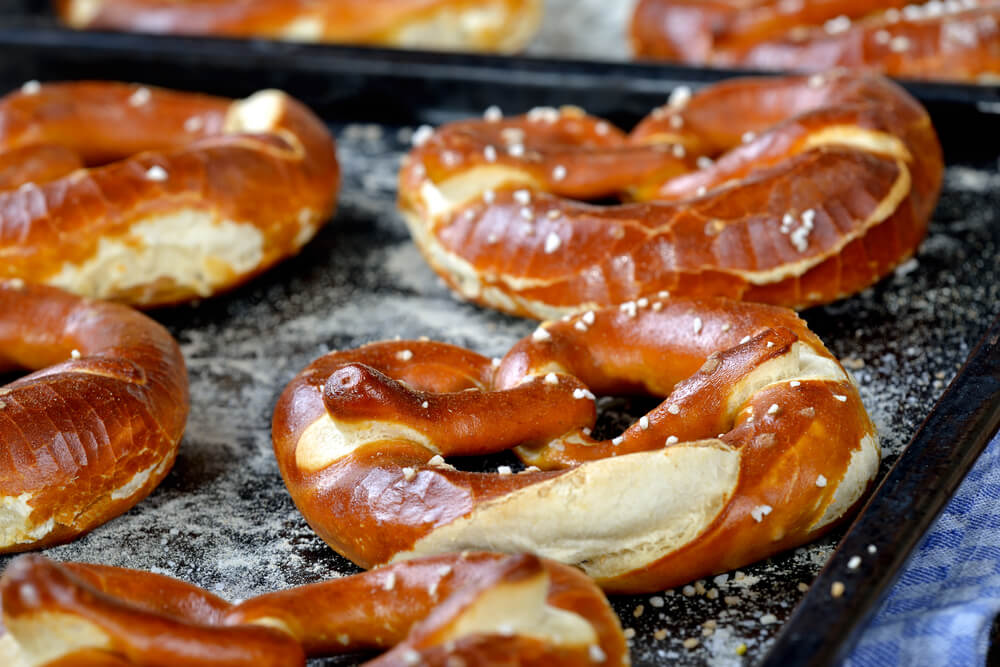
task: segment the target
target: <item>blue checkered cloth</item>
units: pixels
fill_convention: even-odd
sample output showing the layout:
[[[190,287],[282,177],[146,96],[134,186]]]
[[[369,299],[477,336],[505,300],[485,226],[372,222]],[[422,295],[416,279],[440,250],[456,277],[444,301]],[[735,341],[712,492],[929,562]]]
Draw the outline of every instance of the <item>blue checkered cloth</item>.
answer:
[[[939,667],[944,666],[967,667],[986,664],[992,625],[1000,610],[1000,436],[997,436],[976,463],[956,494],[907,563],[898,581],[867,627],[846,664],[852,667],[915,666]]]

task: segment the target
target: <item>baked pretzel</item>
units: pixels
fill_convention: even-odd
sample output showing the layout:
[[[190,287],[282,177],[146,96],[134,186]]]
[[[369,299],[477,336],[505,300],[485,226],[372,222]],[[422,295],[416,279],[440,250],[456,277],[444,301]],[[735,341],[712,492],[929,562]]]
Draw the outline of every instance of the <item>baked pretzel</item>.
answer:
[[[429,263],[462,297],[503,311],[542,319],[671,291],[676,297],[717,295],[801,308],[842,298],[869,286],[911,255],[924,235],[939,192],[943,167],[940,147],[926,111],[895,84],[878,77],[834,73],[809,77],[735,80],[712,86],[693,96],[680,88],[667,106],[657,109],[629,135],[575,108],[539,109],[506,121],[493,109],[484,119],[452,123],[433,133],[422,131],[400,177],[400,206],[415,240]],[[644,202],[598,207],[581,202],[616,195]]]
[[[513,52],[522,49],[537,32],[543,17],[544,0],[185,0],[56,0],[56,6],[63,21],[79,29],[110,29],[144,32],[248,37],[254,36],[296,41],[353,43],[412,48]]]
[[[330,216],[335,205],[339,174],[333,141],[325,126],[304,107],[279,91],[264,91],[240,101],[118,83],[90,82],[39,85],[33,81],[0,101],[0,275],[57,286],[86,296],[151,306],[204,297],[233,287],[298,251]]]
[[[183,358],[176,342],[160,325],[127,307],[82,299],[50,287],[26,285],[17,281],[0,281],[0,371],[18,368],[41,369],[0,388],[0,441],[3,445],[0,461],[0,553],[19,551],[66,542],[122,513],[147,496],[167,474],[174,462],[188,413],[188,382]]]
[[[740,566],[813,539],[849,512],[876,474],[880,457],[877,435],[850,377],[792,310],[720,299],[642,300],[543,324],[496,363],[465,349],[430,341],[385,342],[328,354],[308,366],[284,391],[274,412],[273,439],[279,467],[295,503],[317,533],[338,552],[365,568],[433,553],[472,549],[532,553],[580,567],[609,592],[650,592]],[[589,436],[595,420],[595,395],[633,392],[667,397],[663,403],[613,440],[597,442]],[[530,468],[521,472],[474,473],[455,470],[443,457],[488,454],[515,447]]]
[[[618,620],[598,588],[577,570],[532,556],[477,553],[445,556],[389,566],[374,572],[303,586],[231,604],[202,589],[168,577],[140,571],[74,563],[58,564],[40,556],[24,556],[9,565],[0,583],[6,636],[0,638],[0,655],[16,665],[182,665],[193,667],[305,665],[305,657],[389,649],[368,665],[628,665],[628,653]]]
[[[692,64],[779,70],[820,71],[837,66],[878,71],[897,77],[993,83],[1000,74],[1000,0],[930,0],[925,5],[895,0],[640,0],[634,12],[631,27],[632,50],[640,57],[674,60]]]

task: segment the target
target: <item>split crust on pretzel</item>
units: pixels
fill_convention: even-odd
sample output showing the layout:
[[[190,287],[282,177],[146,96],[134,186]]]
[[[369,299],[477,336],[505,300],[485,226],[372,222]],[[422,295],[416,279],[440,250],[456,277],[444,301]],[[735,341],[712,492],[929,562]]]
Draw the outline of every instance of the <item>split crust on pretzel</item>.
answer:
[[[1000,78],[1000,0],[932,0],[923,4],[896,0],[641,0],[634,11],[630,32],[634,52],[638,57],[673,60],[692,64],[788,71],[821,71],[836,66],[876,71],[905,78],[994,83]]]
[[[166,0],[56,0],[61,19],[73,27],[83,29],[110,29],[142,32],[249,37],[253,36],[305,42],[334,42],[379,45],[408,48],[512,52],[522,49],[539,29],[544,11],[544,0],[188,0],[181,2]]]
[[[4,634],[0,639],[0,655],[11,667],[80,665],[221,667],[226,665],[283,666],[305,665],[305,658],[373,650],[389,651],[367,664],[375,666],[404,665],[605,665],[610,667],[630,664],[620,623],[597,586],[575,569],[528,555],[469,554],[436,557],[387,566],[376,571],[280,591],[232,604],[194,585],[147,572],[79,563],[56,563],[40,556],[21,557],[10,565],[0,581]]]
[[[504,120],[494,108],[485,118],[448,124],[432,134],[424,129],[400,176],[400,205],[414,239],[429,263],[462,298],[511,313],[544,319],[669,291],[676,296],[724,296],[800,308],[844,298],[874,283],[912,255],[924,235],[941,186],[942,153],[926,111],[896,85],[882,78],[838,72],[806,78],[739,79],[712,86],[692,96],[683,88],[628,135],[574,108],[534,110],[526,115]],[[582,201],[617,195],[643,202],[597,207]]]
[[[317,533],[338,552],[365,568],[433,553],[472,549],[533,553],[579,567],[610,592],[650,592],[737,567],[813,539],[848,513],[876,475],[880,456],[877,435],[849,375],[795,314],[783,308],[724,300],[645,299],[544,324],[496,363],[463,348],[427,341],[385,342],[328,354],[307,367],[285,389],[274,412],[273,437],[278,464],[295,503]],[[667,399],[616,439],[596,443],[589,435],[595,419],[595,394],[647,393]],[[531,468],[521,472],[474,473],[455,470],[443,457],[487,454],[513,448]]]
[[[168,332],[155,322],[127,307],[82,299],[53,288],[0,280],[0,371],[21,368],[39,370],[0,388],[0,553],[26,550],[66,542],[122,513],[147,496],[169,472],[176,456],[189,408],[187,375],[180,349]]]
[[[86,82],[39,85],[33,81],[0,101],[0,278],[17,278],[59,287],[86,296],[149,307],[200,298],[237,286],[300,249],[332,214],[340,180],[333,139],[322,123],[303,106],[280,91],[263,91],[240,101],[120,83]]]

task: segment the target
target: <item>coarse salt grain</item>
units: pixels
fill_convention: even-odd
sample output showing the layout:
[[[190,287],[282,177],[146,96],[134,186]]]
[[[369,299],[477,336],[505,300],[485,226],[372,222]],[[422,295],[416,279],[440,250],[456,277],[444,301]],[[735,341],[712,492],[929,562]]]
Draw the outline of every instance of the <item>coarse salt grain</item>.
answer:
[[[679,442],[679,438],[677,436],[671,435],[673,436],[669,436],[666,440],[666,445],[671,445],[675,444]]]
[[[642,416],[639,421],[639,425],[642,430],[648,430],[650,425],[648,416]]]
[[[680,408],[678,405],[674,404],[670,404],[667,408],[667,410],[670,414],[677,415],[680,413]]]
[[[151,99],[151,91],[145,87],[140,87],[130,96],[128,102],[130,106],[137,107],[147,104]]]
[[[408,361],[413,358],[413,354],[411,350],[406,349],[400,351],[396,353],[396,358],[401,361]]]
[[[817,478],[815,483],[817,487],[822,488],[826,487],[828,482],[827,478],[821,474]]]
[[[41,85],[39,81],[35,80],[30,80],[21,85],[21,92],[26,95],[34,95],[39,93],[41,89]]]
[[[490,122],[497,122],[503,119],[503,113],[501,109],[497,106],[494,105],[487,108],[484,112],[484,119]]]
[[[405,481],[412,481],[415,477],[417,473],[415,469],[411,467],[404,467],[402,470],[404,477]]]
[[[553,180],[557,181],[561,181],[565,179],[567,175],[567,170],[565,166],[562,165],[558,165],[553,168],[552,172],[552,176]]]
[[[145,176],[146,180],[157,182],[162,182],[167,180],[168,174],[164,168],[158,165],[154,165],[145,171]]]
[[[765,505],[760,505],[752,509],[750,513],[753,519],[758,523],[762,522],[764,517],[768,515],[772,512],[773,508],[769,505],[763,504]]]
[[[77,360],[81,358],[81,354],[79,350],[75,349],[73,349],[70,354],[71,358],[75,360]]]
[[[558,384],[558,377],[555,372],[550,372],[544,376],[543,383],[554,385]]]
[[[562,243],[560,237],[554,232],[550,232],[546,237],[544,245],[544,252],[547,254],[551,254],[558,250]]]
[[[538,327],[532,334],[532,340],[536,342],[542,342],[547,341],[552,339],[551,335],[546,329],[542,327]]]
[[[434,129],[428,125],[421,125],[413,134],[411,140],[412,144],[416,147],[419,147],[425,144],[435,133]]]
[[[847,564],[847,568],[851,570],[855,570],[859,568],[861,564],[862,560],[860,556],[855,555],[850,558]]]
[[[692,96],[692,92],[690,88],[686,86],[679,86],[673,89],[668,99],[668,106],[676,109],[683,108],[690,100]]]

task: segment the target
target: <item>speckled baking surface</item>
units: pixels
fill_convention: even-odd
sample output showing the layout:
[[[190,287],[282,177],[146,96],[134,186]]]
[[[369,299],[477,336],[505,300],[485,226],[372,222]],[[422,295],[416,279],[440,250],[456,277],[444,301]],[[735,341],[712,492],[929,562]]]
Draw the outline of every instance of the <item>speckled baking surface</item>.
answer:
[[[281,389],[303,366],[324,352],[385,338],[429,336],[497,357],[535,325],[456,301],[421,259],[395,209],[395,177],[411,128],[350,125],[336,128],[345,178],[338,215],[301,254],[248,286],[211,302],[154,313],[181,342],[191,375],[192,409],[177,465],[151,497],[126,514],[72,544],[48,550],[52,557],[148,569],[192,581],[231,599],[242,599],[269,591],[357,571],[314,535],[292,504],[275,465],[269,433],[271,411]],[[949,167],[946,188],[929,237],[917,257],[874,288],[850,300],[803,313],[807,320],[858,378],[863,397],[881,432],[887,468],[895,459],[988,324],[1000,299],[1000,178],[995,164]],[[836,535],[821,542],[688,588],[613,599],[632,640],[634,664],[741,664],[761,655],[835,545]],[[604,401],[608,427],[629,421],[620,401]],[[325,664],[352,664],[356,656]],[[699,639],[696,648],[684,648],[689,638]]]

